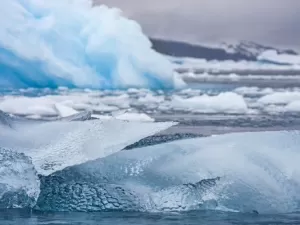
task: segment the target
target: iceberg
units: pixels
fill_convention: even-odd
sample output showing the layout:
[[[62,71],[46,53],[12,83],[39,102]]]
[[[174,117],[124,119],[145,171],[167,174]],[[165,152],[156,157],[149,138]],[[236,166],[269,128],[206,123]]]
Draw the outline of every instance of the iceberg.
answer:
[[[100,89],[119,89],[131,87],[142,87],[156,89],[171,89],[185,84],[174,72],[171,62],[160,54],[154,51],[148,38],[144,35],[140,26],[135,21],[125,18],[120,10],[106,7],[105,5],[93,6],[92,1],[82,0],[63,1],[59,0],[46,1],[28,0],[3,0],[0,4],[0,18],[1,22],[0,33],[0,87],[13,88],[33,87],[38,88],[44,87],[55,88],[60,86],[84,88],[84,87]]]
[[[0,126],[0,142],[2,147],[23,153],[32,158],[33,163],[39,174],[48,175],[58,170],[61,170],[67,167],[104,157],[122,150],[123,148],[140,140],[170,127],[176,123],[171,122],[161,123],[125,122],[127,121],[113,120],[102,121],[100,120],[89,120],[81,121],[84,115],[78,115],[78,118],[71,115],[71,121],[67,119],[49,122],[43,121],[21,120],[15,120],[13,129],[6,126]]]
[[[140,211],[181,211],[208,208],[212,209],[245,212],[257,211],[261,213],[284,213],[298,211],[300,202],[300,170],[299,166],[300,154],[300,131],[274,131],[272,132],[238,133],[184,140],[126,151],[122,151],[107,157],[64,169],[42,179],[42,185],[40,198],[38,206],[45,210],[73,211],[104,210],[110,209],[131,210],[126,204],[122,207],[116,203],[122,199],[121,194],[113,194],[115,190],[127,196],[131,196],[130,201],[136,203],[135,207],[140,206]],[[103,202],[109,206],[101,208]],[[72,190],[76,190],[74,199]],[[96,195],[103,190],[103,194]],[[64,203],[58,206],[59,201]],[[57,195],[54,190],[59,190]],[[114,207],[114,204],[121,207]]]

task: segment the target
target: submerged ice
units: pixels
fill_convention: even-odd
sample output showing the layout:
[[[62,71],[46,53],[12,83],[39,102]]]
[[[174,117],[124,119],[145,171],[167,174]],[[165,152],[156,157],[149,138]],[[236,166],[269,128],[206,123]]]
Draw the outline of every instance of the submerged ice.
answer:
[[[137,184],[131,187],[128,185],[105,183],[105,181],[98,180],[86,182],[76,181],[66,182],[54,176],[50,176],[42,179],[42,184],[41,188],[42,192],[37,202],[36,208],[43,211],[107,211],[111,210],[132,211],[185,211],[189,210],[200,209],[205,203],[202,199],[206,192],[213,188],[217,183],[220,178],[212,179],[207,179],[194,183],[176,185],[162,188],[155,190],[151,190],[150,187],[144,187]]]
[[[56,87],[60,86],[77,87],[103,88],[107,89],[134,87],[145,87],[157,89],[173,88],[183,83],[175,75],[169,61],[151,48],[151,44],[147,37],[143,34],[141,28],[136,22],[123,17],[119,9],[111,9],[103,5],[99,6],[92,6],[92,2],[87,0],[79,0],[63,1],[57,0],[47,1],[25,0],[5,0],[0,2],[0,17],[1,21],[0,34],[0,87]]]

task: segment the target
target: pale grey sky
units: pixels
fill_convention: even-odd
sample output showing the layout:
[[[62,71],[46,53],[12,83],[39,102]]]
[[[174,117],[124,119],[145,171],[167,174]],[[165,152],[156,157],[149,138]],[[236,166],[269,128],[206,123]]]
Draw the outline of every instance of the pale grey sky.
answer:
[[[136,20],[142,25],[143,29],[148,36],[162,37],[168,39],[182,40],[197,43],[209,43],[220,42],[230,40],[248,40],[268,44],[287,47],[292,47],[300,49],[300,0],[94,0],[107,5],[117,7],[122,9],[126,15]]]

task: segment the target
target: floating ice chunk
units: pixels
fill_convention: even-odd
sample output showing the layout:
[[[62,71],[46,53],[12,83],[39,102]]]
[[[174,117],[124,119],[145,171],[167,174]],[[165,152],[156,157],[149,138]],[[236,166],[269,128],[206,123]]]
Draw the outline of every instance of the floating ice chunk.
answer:
[[[35,115],[28,115],[24,118],[31,119],[37,120],[42,119],[42,116],[41,115],[37,115],[33,114]]]
[[[131,106],[135,106],[142,107],[145,109],[149,109],[151,110],[155,109],[161,104],[165,101],[165,96],[161,95],[155,95],[152,93],[147,93],[147,94],[143,96],[138,96],[140,97],[136,100],[131,102]]]
[[[228,76],[228,78],[234,81],[236,81],[240,80],[240,76],[239,75],[234,73],[230,73]]]
[[[99,105],[93,106],[92,105],[91,109],[96,112],[104,112],[102,113],[113,112],[119,110],[119,108],[115,106],[109,106],[102,103],[97,104]]]
[[[146,105],[149,104],[158,104],[163,102],[164,100],[164,96],[155,96],[152,94],[148,93],[146,96],[138,98],[137,103],[140,104]]]
[[[228,92],[226,93],[222,93],[216,96],[207,96],[209,95],[196,96],[189,98],[183,98],[178,96],[174,96],[171,102],[172,109],[178,110],[191,111],[195,111],[205,113],[246,113],[248,109],[245,101],[242,96],[235,93]]]
[[[95,118],[102,120],[109,120],[114,119],[114,117],[109,115],[103,115],[93,114],[92,117]]]
[[[294,101],[285,106],[284,109],[286,112],[300,112],[300,100],[296,101]]]
[[[130,96],[127,94],[121,94],[123,95],[115,96],[106,96],[102,98],[101,99],[101,103],[112,106],[116,106],[121,109],[131,108],[130,107]]]
[[[144,113],[139,113],[127,112],[120,115],[117,115],[115,118],[119,120],[130,121],[139,121],[150,122],[154,122],[155,120],[146,114]]]
[[[83,121],[90,120],[92,117],[92,112],[88,111],[84,111],[86,112],[82,112],[75,114],[74,114],[70,116],[60,118],[57,120],[64,121]]]
[[[34,206],[36,202],[40,192],[40,183],[37,172],[34,167],[30,158],[26,156],[22,153],[15,152],[8,150],[4,149],[0,147],[0,209],[9,208],[30,208]]]
[[[202,92],[203,91],[194,89],[188,88],[190,89],[184,89],[179,92],[181,96],[182,95],[191,97],[194,96],[198,96],[202,94]]]
[[[62,104],[57,103],[54,105],[55,109],[60,117],[67,117],[78,113],[78,111],[77,111],[72,108]]]
[[[253,96],[262,95],[273,94],[274,92],[275,91],[271,88],[264,88],[262,89],[258,87],[241,87],[237,88],[233,91],[237,93],[237,94]]]
[[[63,169],[66,167],[82,163],[91,160],[107,156],[121,150],[127,146],[136,142],[146,137],[168,128],[175,123],[156,123],[128,122],[117,120],[109,120],[105,121],[95,120],[91,121],[78,122],[76,121],[68,122],[60,121],[44,123],[29,123],[19,124],[14,130],[8,129],[4,127],[0,127],[0,140],[1,146],[16,150],[22,152],[31,157],[36,168],[40,174],[49,174],[55,171]]]
[[[290,103],[294,101],[300,100],[300,92],[296,91],[294,92],[278,92],[264,96],[259,99],[258,98],[258,103],[267,104],[286,104]]]
[[[119,110],[119,107],[114,105],[118,105],[121,107],[126,108],[130,107],[130,100],[129,96],[125,95],[111,96],[106,96],[102,98],[93,96],[82,91],[77,93],[67,92],[61,93],[61,95],[48,95],[36,97],[28,97],[17,95],[16,96],[10,95],[5,96],[2,98],[0,98],[0,109],[8,113],[25,116],[36,117],[40,118],[45,117],[58,117],[56,116],[64,117],[72,115],[79,112],[76,110],[93,111],[96,113],[104,113],[113,112]],[[109,105],[102,103],[104,102],[109,104]]]
[[[21,96],[15,96],[17,97],[9,96],[5,96],[0,103],[0,110],[2,110],[8,113],[19,115],[32,115],[51,116],[55,116],[58,114],[57,113],[53,107],[55,103],[52,99],[45,96],[46,97],[33,98]]]
[[[4,96],[0,101],[0,110],[17,115],[48,117],[46,116],[58,117],[56,116],[64,117],[72,115],[78,113],[77,109],[78,110],[92,111],[101,112],[110,112],[118,110],[119,108],[115,106],[109,106],[102,103],[101,99],[91,96],[84,92],[80,92],[75,94],[69,93],[61,93],[61,95],[48,95],[37,97],[14,96],[10,95]],[[117,95],[114,100],[115,104],[125,105],[125,107],[129,107],[129,98],[126,102],[121,102],[122,97],[120,98]],[[118,98],[120,99],[118,104]]]

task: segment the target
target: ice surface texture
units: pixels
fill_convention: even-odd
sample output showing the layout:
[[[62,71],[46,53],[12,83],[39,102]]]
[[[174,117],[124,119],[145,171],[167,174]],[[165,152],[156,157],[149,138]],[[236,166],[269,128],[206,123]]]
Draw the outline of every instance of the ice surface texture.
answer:
[[[11,128],[13,125],[12,118],[6,113],[0,110],[0,126],[4,126],[9,127]]]
[[[32,158],[33,163],[40,174],[47,175],[58,170],[64,169],[66,167],[71,166],[107,156],[121,150],[127,146],[136,142],[146,137],[168,128],[176,123],[171,122],[165,123],[155,123],[129,122],[117,120],[113,120],[103,121],[99,120],[77,121],[65,121],[41,122],[27,120],[26,122],[15,121],[14,129],[0,125],[0,140],[1,146],[20,152],[24,153]],[[76,116],[70,119],[77,120]]]
[[[134,87],[145,87],[157,89],[173,88],[181,83],[175,76],[170,62],[151,48],[151,44],[147,37],[143,34],[141,28],[136,22],[123,17],[121,11],[115,8],[111,9],[103,5],[92,7],[92,2],[87,0],[74,0],[68,1],[54,0],[41,2],[36,0],[3,0],[0,4],[0,18],[1,22],[0,35],[0,87],[56,87],[60,86],[79,87],[102,88],[108,89]]]
[[[34,167],[30,158],[21,153],[14,152],[6,149],[0,148],[0,209],[9,208],[32,208],[35,204],[40,192],[40,181],[37,172]]]
[[[123,151],[99,160],[92,161],[54,173],[42,181],[43,185],[40,197],[46,201],[39,201],[39,206],[46,210],[71,210],[85,211],[90,210],[106,210],[110,207],[100,207],[102,201],[106,202],[107,198],[117,198],[110,191],[104,198],[97,194],[101,189],[112,190],[117,187],[122,187],[125,193],[130,193],[139,200],[138,204],[142,210],[176,210],[180,211],[200,208],[207,205],[216,209],[249,212],[256,210],[261,213],[292,212],[299,210],[300,196],[300,170],[298,164],[300,159],[299,142],[300,133],[298,131],[290,132],[274,132],[240,133],[177,141],[149,147],[127,151]],[[206,188],[204,192],[192,188],[198,181],[217,177],[221,178],[216,184]],[[113,200],[106,203],[114,209],[121,209],[113,207]],[[57,202],[64,202],[58,207]],[[186,188],[185,184],[190,184]],[[93,208],[98,203],[97,207]]]
[[[145,188],[142,193],[138,185],[133,187],[125,185],[111,184],[98,180],[86,182],[78,182],[75,180],[66,183],[54,176],[50,176],[42,179],[42,184],[41,188],[42,192],[38,200],[36,208],[43,211],[108,211],[112,210],[127,211],[184,211],[196,209],[200,209],[205,203],[202,199],[203,195],[217,184],[219,178],[202,180],[196,183],[185,184],[172,186],[150,191],[150,187],[143,187]]]

